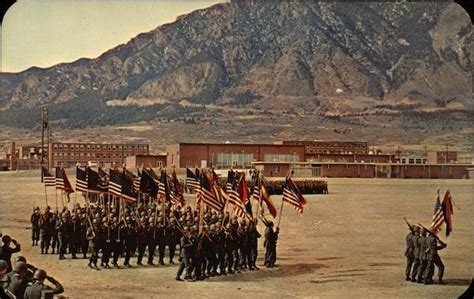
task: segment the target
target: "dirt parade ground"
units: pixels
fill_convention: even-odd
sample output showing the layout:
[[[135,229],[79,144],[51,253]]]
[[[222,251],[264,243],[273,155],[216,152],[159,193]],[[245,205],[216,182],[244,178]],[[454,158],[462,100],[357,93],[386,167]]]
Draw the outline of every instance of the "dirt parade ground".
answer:
[[[59,261],[57,255],[40,255],[40,247],[31,247],[30,217],[34,203],[43,210],[45,205],[44,188],[35,172],[0,173],[0,227],[4,235],[9,234],[21,244],[21,252],[31,264],[44,269],[63,284],[65,289],[64,296],[72,298],[97,298],[208,297],[212,298],[241,297],[306,297],[341,298],[455,298],[466,290],[474,273],[474,186],[472,180],[411,180],[381,179],[328,179],[329,194],[307,196],[308,203],[302,216],[286,204],[283,210],[280,235],[277,247],[277,268],[267,269],[262,266],[264,253],[263,238],[259,242],[259,271],[250,271],[193,282],[175,281],[177,265],[135,267],[136,259],[132,258],[132,268],[92,270],[87,267],[88,260],[81,259],[71,260],[68,254],[66,260]],[[437,187],[441,189],[442,194],[449,188],[455,202],[452,235],[446,238],[443,231],[439,236],[449,245],[439,253],[445,264],[445,280],[447,285],[425,285],[405,281],[405,236],[408,230],[403,217],[414,223],[420,222],[428,227],[431,223]],[[54,210],[54,188],[49,188],[49,203]],[[279,211],[281,196],[272,196]],[[259,222],[259,230],[263,235],[264,225]],[[192,201],[193,196],[187,196],[188,202]]]

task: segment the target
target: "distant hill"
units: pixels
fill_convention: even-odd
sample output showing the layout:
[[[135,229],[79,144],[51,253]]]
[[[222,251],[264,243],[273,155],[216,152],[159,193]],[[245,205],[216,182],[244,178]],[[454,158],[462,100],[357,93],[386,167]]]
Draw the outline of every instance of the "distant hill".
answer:
[[[468,111],[473,110],[471,51],[472,26],[469,17],[461,7],[453,3],[332,3],[301,1],[280,2],[260,1],[231,1],[179,17],[176,21],[139,35],[126,44],[117,46],[95,59],[81,59],[73,63],[59,64],[47,69],[33,68],[20,73],[1,73],[2,91],[0,97],[3,125],[29,128],[37,126],[40,105],[50,105],[52,122],[74,127],[110,125],[152,120],[161,117],[173,118],[191,113],[196,117],[209,113],[209,107],[237,108],[242,107],[264,110],[292,111],[302,109],[320,115],[341,115],[364,111],[426,111],[442,109]]]

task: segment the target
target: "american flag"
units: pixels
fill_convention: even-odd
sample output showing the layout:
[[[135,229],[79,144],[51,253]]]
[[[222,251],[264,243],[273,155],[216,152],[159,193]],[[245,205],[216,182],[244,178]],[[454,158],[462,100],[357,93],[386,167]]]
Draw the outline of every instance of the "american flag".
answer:
[[[101,180],[101,179],[98,172],[94,171],[91,167],[86,167],[87,179],[87,186],[88,192],[99,193],[104,192],[104,190],[100,184]]]
[[[99,180],[97,185],[98,189],[102,191],[103,192],[107,192],[108,190],[109,177],[105,171],[100,167],[99,166],[98,172]]]
[[[165,184],[167,184],[167,179],[166,174],[163,170],[161,173],[161,177],[159,181],[158,190],[158,194],[160,198],[160,200],[166,200],[167,194],[166,189],[167,189]]]
[[[122,183],[123,177],[121,171],[110,169],[109,180],[109,192],[114,195],[119,196],[121,196],[122,187],[123,181]]]
[[[304,206],[307,202],[290,177],[287,177],[286,180],[285,184],[283,188],[283,195],[282,200],[287,202],[292,205],[298,212],[303,213]]]
[[[139,192],[140,190],[140,183],[141,181],[140,176],[136,176],[136,175],[129,171],[124,168],[124,171],[128,177],[130,177],[133,181],[133,189],[135,192]]]
[[[56,186],[56,180],[54,176],[49,173],[48,169],[44,166],[42,166],[43,180],[43,184],[44,182],[45,187],[52,187]]]
[[[235,179],[236,175],[236,174],[232,169],[228,171],[228,173],[226,185],[226,193],[229,194],[231,193]]]
[[[194,173],[188,168],[186,170],[187,173],[186,178],[186,186],[191,189],[194,190],[196,190],[200,188],[200,184],[199,181],[198,176]]]
[[[229,196],[229,202],[233,203],[234,205],[234,213],[239,217],[249,217],[246,211],[245,202],[246,204],[246,195],[242,193],[243,189],[241,188],[242,186],[242,179],[239,180],[238,175],[237,173],[234,177],[234,182],[233,182],[231,191],[228,196]]]
[[[185,203],[183,192],[183,188],[177,177],[176,172],[177,171],[173,170],[172,179],[170,180],[172,188],[170,188],[171,197],[174,205],[179,205],[184,207]]]
[[[138,197],[138,195],[136,191],[135,192],[134,183],[135,179],[133,176],[133,174],[128,171],[124,168],[122,174],[122,180],[121,197],[127,200],[132,201],[136,201]]]
[[[201,178],[201,182],[200,186],[201,186],[199,194],[204,203],[213,209],[218,211],[222,211],[226,203],[222,201],[218,190],[216,186],[212,183],[212,179],[209,178],[208,175],[213,175],[208,173],[202,173]]]
[[[56,167],[55,172],[55,183],[56,189],[60,189],[63,190],[64,188],[64,182],[61,169],[60,167]]]
[[[449,190],[445,194],[442,204],[440,201],[439,195],[437,196],[434,209],[434,214],[432,220],[431,229],[437,232],[441,230],[441,227],[445,221],[446,223],[446,236],[449,236],[452,230],[452,219],[451,215],[453,214],[452,199]]]
[[[88,184],[87,175],[86,171],[82,170],[78,165],[76,168],[76,191],[88,192]]]

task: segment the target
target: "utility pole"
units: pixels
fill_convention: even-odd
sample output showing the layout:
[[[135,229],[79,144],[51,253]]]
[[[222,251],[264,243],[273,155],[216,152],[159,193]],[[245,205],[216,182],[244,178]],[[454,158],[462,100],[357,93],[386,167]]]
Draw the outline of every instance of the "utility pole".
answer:
[[[45,130],[47,135],[48,145],[49,147],[49,138],[48,119],[48,108],[46,107],[42,107],[41,112],[42,133],[41,140],[41,164],[43,167],[44,163],[44,154],[45,150],[44,145],[44,140]],[[43,171],[41,171],[41,180],[43,183]],[[48,166],[48,171],[49,169],[49,164]]]

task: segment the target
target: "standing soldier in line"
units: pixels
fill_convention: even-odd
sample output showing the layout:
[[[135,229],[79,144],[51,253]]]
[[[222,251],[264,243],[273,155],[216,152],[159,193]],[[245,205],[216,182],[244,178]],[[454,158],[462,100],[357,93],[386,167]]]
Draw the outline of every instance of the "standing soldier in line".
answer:
[[[72,259],[76,259],[77,257],[76,255],[79,250],[80,249],[82,244],[81,243],[83,236],[81,232],[81,214],[76,212],[76,213],[72,215],[71,225],[69,239],[69,245],[70,251],[72,255]]]
[[[122,238],[121,233],[122,235],[122,230],[121,225],[118,218],[117,217],[113,217],[111,224],[111,242],[112,264],[115,268],[119,268],[118,262],[121,252]]]
[[[88,266],[97,270],[99,269],[97,265],[99,252],[100,247],[102,242],[101,237],[102,239],[102,234],[100,226],[98,219],[94,219],[93,222],[93,226],[88,228],[87,229],[86,233],[86,237],[89,243],[89,248],[91,252],[91,255],[89,259],[89,263]]]
[[[64,213],[60,216],[60,220],[56,223],[57,237],[58,235],[59,245],[59,258],[60,260],[65,259],[64,255],[66,252],[68,245],[69,238],[71,235],[71,224],[69,220],[69,218],[66,213]]]
[[[250,255],[249,260],[250,270],[254,269],[259,270],[259,269],[256,264],[257,259],[258,255],[258,240],[261,236],[257,229],[257,220],[255,217],[254,220],[250,222],[251,227],[249,229],[250,233],[249,240]]]
[[[50,253],[54,254],[56,249],[57,254],[58,252],[59,254],[59,247],[58,232],[57,228],[60,222],[60,218],[58,210],[55,210],[54,214],[53,215],[51,223],[50,221],[51,227],[51,244],[52,252]]]
[[[141,221],[141,225],[138,229],[137,238],[138,253],[137,260],[137,265],[142,266],[142,261],[147,244],[147,232],[148,230],[146,218],[143,217],[140,221]]]
[[[218,262],[217,257],[218,236],[216,233],[216,225],[211,223],[210,228],[210,232],[208,233],[208,237],[210,242],[207,257],[208,255],[208,260],[207,273],[208,275],[213,277],[214,276],[220,275],[217,271]]]
[[[111,231],[109,222],[106,216],[102,218],[102,223],[101,230],[104,234],[104,238],[102,238],[101,247],[102,251],[101,262],[101,266],[104,268],[110,269],[109,262],[110,258],[111,246]]]
[[[405,240],[406,242],[406,246],[405,255],[407,259],[407,263],[405,273],[406,277],[406,281],[410,281],[411,279],[410,275],[412,267],[414,260],[414,251],[415,247],[414,240],[414,236],[415,236],[413,227],[409,225],[409,232],[406,236]]]
[[[36,207],[34,210],[32,215],[30,221],[32,225],[32,246],[37,246],[38,244],[39,239],[40,235],[40,211],[39,207]]]
[[[148,228],[146,234],[148,250],[148,260],[147,264],[151,266],[155,266],[154,265],[153,261],[157,243],[156,239],[157,241],[158,230],[153,217],[149,218]]]
[[[225,269],[225,265],[226,245],[226,235],[222,227],[222,225],[220,221],[219,220],[216,224],[216,237],[217,251],[218,263],[220,272],[220,275],[227,275],[227,273]]]
[[[166,227],[163,223],[163,218],[161,215],[158,219],[156,227],[156,236],[155,240],[158,247],[159,259],[159,264],[161,265],[165,265],[164,260],[166,241],[165,230],[166,232]]]
[[[413,269],[411,275],[411,280],[412,282],[416,282],[417,275],[420,264],[421,249],[420,246],[421,246],[420,241],[420,227],[415,225],[413,228],[414,232],[413,239],[414,250],[413,255],[414,256]]]
[[[268,220],[266,225],[267,225],[265,233],[265,238],[264,245],[266,248],[265,261],[264,265],[268,268],[272,268],[275,266],[276,258],[276,246],[279,232],[279,228],[277,227],[275,231],[273,231],[273,222]]]
[[[418,275],[417,280],[418,283],[422,283],[427,265],[427,256],[426,252],[428,248],[427,239],[427,232],[425,228],[422,228],[421,233],[421,235],[419,239],[420,249],[420,265],[417,272]]]
[[[231,233],[231,224],[227,223],[225,231],[226,257],[227,269],[227,273],[231,274],[235,273],[233,269],[234,259],[234,254],[233,256],[234,248],[234,238]]]
[[[124,238],[125,253],[124,266],[128,268],[132,267],[131,266],[130,263],[130,259],[136,249],[137,239],[137,233],[135,225],[132,222],[131,216],[127,216],[125,225],[123,238]]]
[[[80,235],[80,241],[81,251],[83,255],[83,258],[86,259],[87,257],[87,253],[89,245],[88,243],[87,236],[86,237],[88,223],[87,216],[88,215],[84,212],[81,216],[79,231]]]
[[[424,284],[432,284],[433,282],[434,268],[435,264],[438,268],[438,273],[439,281],[438,279],[439,284],[445,284],[443,280],[444,269],[444,265],[437,251],[443,249],[448,245],[443,242],[431,231],[427,239],[428,250],[427,255],[427,266],[424,277],[425,279]]]
[[[192,264],[194,272],[195,277],[193,278],[196,280],[202,280],[204,279],[202,271],[202,264],[203,256],[202,243],[203,233],[199,234],[197,225],[192,226],[192,241],[194,245],[193,248],[193,262]],[[195,223],[199,223],[197,222],[195,221]]]
[[[170,264],[174,264],[173,257],[174,259],[175,254],[176,246],[180,239],[181,234],[178,227],[177,223],[176,218],[172,217],[170,219],[170,223],[165,232],[167,242],[169,250],[169,262]]]
[[[50,213],[50,206],[46,207],[46,208],[44,213],[40,215],[40,222],[39,224],[40,230],[41,244],[40,242],[41,250],[41,254],[48,254],[48,252],[51,240],[52,233],[51,226],[52,217],[52,213]]]

